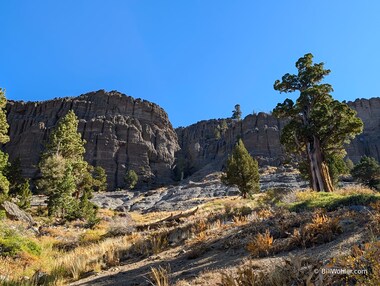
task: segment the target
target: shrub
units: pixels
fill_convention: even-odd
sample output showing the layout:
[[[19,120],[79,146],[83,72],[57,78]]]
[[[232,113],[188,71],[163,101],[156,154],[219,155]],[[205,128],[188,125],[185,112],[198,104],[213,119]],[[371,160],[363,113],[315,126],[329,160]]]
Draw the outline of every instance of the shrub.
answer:
[[[316,213],[313,217],[311,222],[307,224],[301,228],[301,235],[302,243],[304,247],[308,247],[316,244],[320,244],[328,242],[334,239],[337,234],[341,233],[341,229],[339,225],[339,218],[331,218],[324,214]]]
[[[248,251],[255,257],[259,257],[263,256],[268,255],[272,252],[273,248],[273,237],[270,233],[268,229],[267,229],[264,234],[258,233],[252,241],[248,243],[247,248]]]
[[[363,156],[358,164],[357,163],[351,171],[351,176],[352,174],[353,178],[362,183],[370,187],[375,189],[380,190],[380,167],[379,163],[375,159],[371,157]]]
[[[9,256],[14,257],[24,252],[32,255],[39,256],[41,253],[41,247],[36,243],[30,239],[22,236],[15,231],[7,228],[0,229],[0,256]]]
[[[129,170],[126,175],[125,177],[125,181],[129,189],[134,189],[138,181],[138,176],[134,170]]]

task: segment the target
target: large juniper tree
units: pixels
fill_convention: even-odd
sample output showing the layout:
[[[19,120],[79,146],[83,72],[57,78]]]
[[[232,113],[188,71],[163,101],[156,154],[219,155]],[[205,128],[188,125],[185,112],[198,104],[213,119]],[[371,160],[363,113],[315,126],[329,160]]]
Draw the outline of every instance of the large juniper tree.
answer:
[[[227,164],[225,173],[222,177],[222,181],[226,184],[232,186],[237,186],[242,194],[243,198],[245,198],[250,194],[259,192],[259,181],[258,162],[251,157],[244,145],[243,141],[240,138],[234,148],[232,153],[227,160]]]
[[[362,132],[363,124],[361,120],[356,116],[356,112],[346,104],[333,99],[330,94],[333,90],[332,85],[325,83],[321,83],[325,76],[329,74],[330,70],[324,68],[324,63],[313,64],[313,55],[309,53],[300,58],[296,63],[298,74],[285,74],[281,80],[276,80],[274,84],[274,89],[286,93],[297,91],[301,92],[295,103],[291,99],[287,99],[273,110],[273,114],[278,117],[287,119],[288,123],[284,128],[281,135],[281,142],[287,151],[301,158],[301,166],[307,167],[306,168],[312,189],[316,191],[333,191],[333,185],[330,174],[328,162],[335,162],[332,158],[337,156],[341,158],[345,155],[344,144],[348,143],[358,134]]]

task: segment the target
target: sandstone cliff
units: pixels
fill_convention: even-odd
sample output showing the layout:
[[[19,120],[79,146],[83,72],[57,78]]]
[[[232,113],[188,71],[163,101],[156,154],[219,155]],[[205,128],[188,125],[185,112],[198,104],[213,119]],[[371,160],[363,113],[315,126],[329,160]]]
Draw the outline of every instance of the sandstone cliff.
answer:
[[[222,123],[223,119],[215,120],[201,121],[188,127],[176,129],[181,150],[177,154],[178,160],[178,164],[182,164],[185,172],[185,176],[205,168],[210,170],[214,169],[219,170],[221,169],[228,153],[230,153],[238,137],[242,138],[246,147],[251,154],[256,157],[261,165],[269,164],[273,165],[277,165],[284,160],[285,155],[280,143],[280,137],[281,131],[284,125],[284,121],[279,120],[271,115],[264,113],[257,113],[259,114],[249,115],[240,121],[235,121],[230,119],[226,119],[228,129],[219,138],[215,136],[215,131]],[[364,121],[364,132],[360,135],[347,147],[348,157],[356,162],[364,155],[372,156],[380,160],[380,98],[373,98],[371,99],[361,99],[347,103],[358,112],[358,116]]]
[[[38,173],[37,166],[39,158],[51,130],[56,124],[59,119],[72,109],[80,120],[79,125],[79,131],[87,142],[85,158],[91,164],[105,168],[110,189],[124,186],[124,176],[128,168],[134,169],[145,184],[156,184],[167,183],[171,177],[171,168],[174,161],[174,154],[179,148],[176,135],[165,111],[157,105],[144,100],[136,99],[117,92],[106,92],[102,90],[89,93],[73,98],[65,98],[39,102],[18,102],[10,101],[7,105],[7,118],[10,125],[10,142],[5,145],[5,151],[9,153],[11,160],[20,157],[24,177],[36,178]]]

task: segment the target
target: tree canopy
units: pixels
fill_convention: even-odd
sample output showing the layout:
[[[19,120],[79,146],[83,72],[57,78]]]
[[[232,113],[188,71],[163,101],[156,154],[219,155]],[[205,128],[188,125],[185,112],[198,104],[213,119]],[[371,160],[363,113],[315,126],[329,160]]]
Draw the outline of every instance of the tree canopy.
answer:
[[[287,125],[283,128],[281,136],[281,143],[286,147],[284,148],[301,162],[306,168],[312,189],[316,191],[333,191],[334,188],[329,168],[329,162],[338,162],[337,157],[343,158],[345,155],[344,145],[348,143],[358,134],[362,132],[363,124],[361,120],[356,115],[356,111],[352,109],[346,104],[333,99],[330,93],[333,91],[332,85],[325,83],[321,83],[325,76],[330,75],[330,70],[324,68],[324,63],[313,63],[313,55],[309,53],[300,58],[296,63],[298,74],[285,74],[281,80],[276,80],[274,84],[274,89],[283,92],[288,93],[298,91],[300,94],[295,103],[292,99],[287,99],[282,103],[278,104],[273,111],[274,115],[280,118],[284,118],[288,120]]]

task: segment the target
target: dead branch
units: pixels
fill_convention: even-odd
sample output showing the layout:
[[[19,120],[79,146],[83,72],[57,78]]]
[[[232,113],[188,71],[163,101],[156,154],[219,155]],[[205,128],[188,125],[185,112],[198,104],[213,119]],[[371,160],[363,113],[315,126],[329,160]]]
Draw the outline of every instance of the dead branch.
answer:
[[[151,223],[139,225],[136,226],[136,229],[140,231],[152,229],[156,229],[162,226],[170,226],[176,224],[174,223],[179,223],[181,218],[185,218],[189,217],[193,215],[198,211],[198,207],[195,208],[195,209],[188,212],[182,212],[176,215],[171,214],[170,216],[166,217],[165,218]]]

